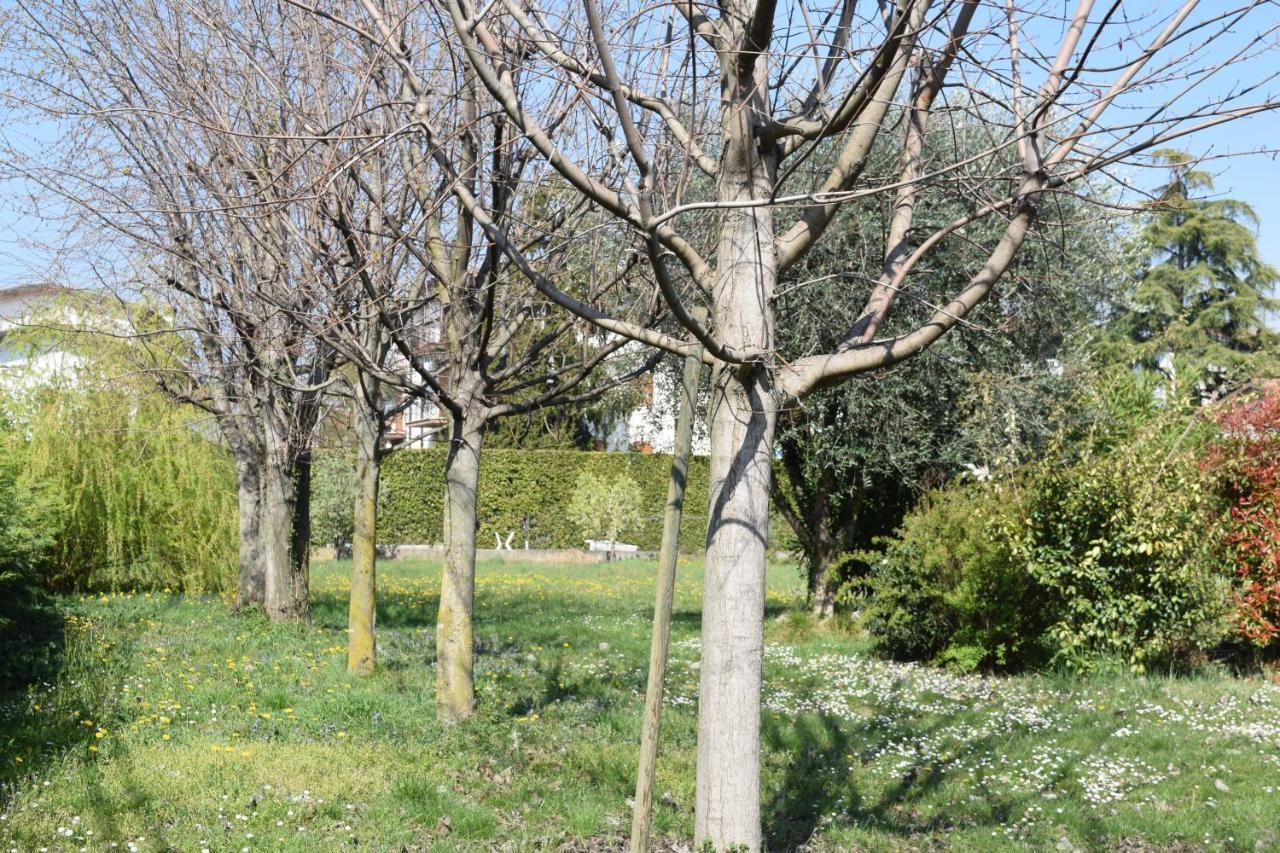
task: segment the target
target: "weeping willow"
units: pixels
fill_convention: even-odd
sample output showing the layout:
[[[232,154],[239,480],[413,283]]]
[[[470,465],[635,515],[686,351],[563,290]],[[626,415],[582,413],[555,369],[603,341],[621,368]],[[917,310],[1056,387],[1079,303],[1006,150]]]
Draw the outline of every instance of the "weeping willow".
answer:
[[[33,396],[28,412],[24,466],[28,477],[56,494],[59,508],[58,529],[46,582],[59,589],[168,589],[195,592],[222,591],[232,579],[236,555],[235,479],[227,451],[212,441],[198,411],[177,405],[139,383],[93,381],[97,377],[80,377],[76,383],[43,389]]]
[[[201,410],[177,403],[159,391],[151,376],[140,368],[138,345],[104,335],[67,334],[60,337],[46,331],[19,341],[35,352],[56,350],[68,354],[72,367],[52,376],[35,372],[0,396],[1,420],[10,431],[9,449],[19,457],[23,479],[38,486],[56,509],[54,541],[43,570],[45,586],[65,590],[163,590],[216,593],[229,587],[235,576],[237,519],[234,468],[228,452],[213,439],[217,432]],[[151,369],[158,365],[152,350]]]

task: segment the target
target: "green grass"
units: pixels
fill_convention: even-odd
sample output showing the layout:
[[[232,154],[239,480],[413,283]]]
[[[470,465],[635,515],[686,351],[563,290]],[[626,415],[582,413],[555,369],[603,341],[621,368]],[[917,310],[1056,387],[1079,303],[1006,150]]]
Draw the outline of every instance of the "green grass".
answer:
[[[314,619],[307,625],[270,625],[259,616],[231,614],[224,601],[160,594],[62,599],[66,619],[60,671],[0,704],[0,850],[76,849],[209,850],[607,850],[622,846],[627,828],[651,613],[653,565],[646,562],[574,567],[481,565],[478,583],[478,716],[445,730],[434,722],[432,657],[437,565],[406,561],[381,565],[378,674],[364,679],[345,674],[346,563],[314,567]],[[794,567],[771,568],[767,638],[764,785],[766,832],[772,849],[826,850],[1269,849],[1280,831],[1280,686],[1214,674],[1190,678],[969,678],[876,660],[859,637],[816,626],[792,609],[800,585]],[[694,776],[699,568],[681,566],[655,819],[657,837],[665,848],[689,843]]]

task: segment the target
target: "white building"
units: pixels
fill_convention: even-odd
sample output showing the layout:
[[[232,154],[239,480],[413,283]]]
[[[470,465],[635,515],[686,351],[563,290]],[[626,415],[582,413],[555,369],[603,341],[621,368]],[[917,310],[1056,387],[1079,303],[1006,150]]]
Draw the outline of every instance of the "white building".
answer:
[[[666,360],[645,377],[640,404],[628,414],[626,420],[606,442],[608,449],[670,454],[674,449],[676,422],[681,388],[680,361]],[[701,390],[696,411],[692,441],[692,453],[696,456],[707,456],[710,449],[709,431],[706,416],[708,394],[705,388]]]
[[[401,394],[396,402],[404,405],[386,420],[385,441],[390,446],[414,449],[429,448],[446,437],[449,422],[440,406],[433,401],[418,397],[407,401]],[[437,311],[422,311],[402,335],[415,355],[432,365],[439,364],[443,350],[441,339],[441,321]],[[393,347],[389,353],[388,368],[393,372],[411,376],[407,360],[399,349]],[[448,388],[448,377],[443,375],[439,377],[443,387]]]
[[[0,290],[0,389],[11,392],[21,387],[73,377],[83,365],[84,359],[77,355],[63,351],[52,336],[41,336],[41,328],[56,320],[61,325],[74,326],[80,313],[69,301],[75,290],[48,283],[13,287]]]

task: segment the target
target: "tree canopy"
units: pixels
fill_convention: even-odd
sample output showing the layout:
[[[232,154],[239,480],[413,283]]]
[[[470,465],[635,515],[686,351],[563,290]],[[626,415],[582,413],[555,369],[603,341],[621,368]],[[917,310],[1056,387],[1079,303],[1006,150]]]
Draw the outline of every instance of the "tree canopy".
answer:
[[[1186,373],[1179,385],[1208,394],[1217,384],[1275,375],[1280,366],[1274,353],[1280,337],[1266,325],[1267,316],[1280,308],[1280,301],[1273,296],[1280,272],[1261,260],[1255,236],[1258,218],[1250,206],[1238,200],[1212,196],[1213,178],[1183,152],[1164,150],[1157,155],[1170,167],[1171,177],[1151,203],[1138,239],[1140,270],[1116,306],[1110,329],[1115,338],[1111,352],[1118,359],[1168,373],[1174,362]]]

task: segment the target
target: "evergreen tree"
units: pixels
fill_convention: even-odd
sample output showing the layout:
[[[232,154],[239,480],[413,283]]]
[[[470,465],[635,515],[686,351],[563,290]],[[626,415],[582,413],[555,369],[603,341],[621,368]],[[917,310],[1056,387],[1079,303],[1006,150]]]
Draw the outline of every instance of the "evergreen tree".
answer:
[[[1280,308],[1280,302],[1271,295],[1280,273],[1260,259],[1254,233],[1258,220],[1252,208],[1238,200],[1207,197],[1213,188],[1211,175],[1196,169],[1187,153],[1166,150],[1157,153],[1171,168],[1171,179],[1153,203],[1138,241],[1145,266],[1122,301],[1111,325],[1117,337],[1112,355],[1133,364],[1169,372],[1171,361],[1179,366],[1178,384],[1186,390],[1207,393],[1224,381],[1234,382],[1277,374],[1276,346],[1279,336],[1265,325],[1268,314]]]
[[[1025,461],[1044,445],[1085,372],[1102,307],[1112,301],[1124,263],[1114,222],[1099,214],[1100,207],[1065,193],[1046,198],[1037,228],[1009,270],[1000,291],[973,312],[967,325],[912,361],[874,374],[874,393],[863,380],[820,391],[780,414],[775,442],[779,463],[774,481],[774,507],[790,528],[804,563],[810,608],[819,617],[832,614],[838,587],[865,574],[882,538],[893,532],[924,490],[966,471],[983,478],[991,469]],[[878,276],[883,260],[874,252],[892,209],[847,211],[810,255],[787,276],[778,296],[779,311],[789,322],[777,335],[781,357],[790,360],[839,346],[842,329],[854,324],[862,302],[848,294]],[[977,226],[936,248],[928,269],[917,270],[895,309],[902,325],[921,322],[979,259],[980,247],[993,236]],[[943,181],[922,191],[915,210],[922,221],[952,221],[964,213],[969,199]],[[930,141],[978,153],[989,144],[982,128],[958,120]],[[1104,200],[1110,197],[1111,187],[1102,183],[1087,189]]]

